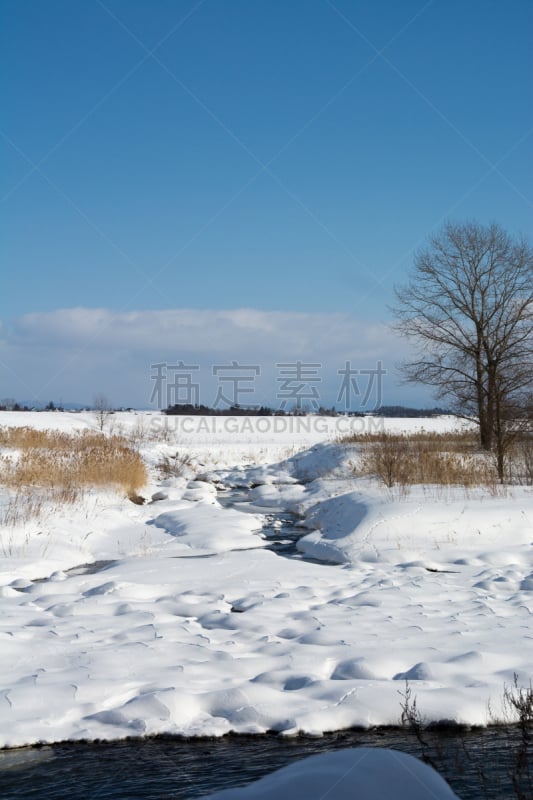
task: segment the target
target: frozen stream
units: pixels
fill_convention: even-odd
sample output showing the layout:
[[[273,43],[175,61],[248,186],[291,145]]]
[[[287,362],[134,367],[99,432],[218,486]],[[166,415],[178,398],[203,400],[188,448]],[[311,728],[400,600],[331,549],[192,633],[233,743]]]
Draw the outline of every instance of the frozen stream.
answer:
[[[218,502],[226,508],[233,508],[238,510],[264,514],[265,518],[260,535],[268,541],[266,548],[282,556],[302,559],[302,555],[298,550],[296,545],[298,540],[308,532],[303,528],[298,526],[298,516],[286,511],[277,511],[273,509],[259,508],[248,504],[248,494],[241,489],[220,491],[217,495]]]

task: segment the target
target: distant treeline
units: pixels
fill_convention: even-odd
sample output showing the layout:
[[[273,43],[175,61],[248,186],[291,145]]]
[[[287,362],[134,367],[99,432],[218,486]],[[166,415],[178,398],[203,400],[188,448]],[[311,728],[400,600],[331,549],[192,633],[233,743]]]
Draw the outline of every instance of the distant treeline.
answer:
[[[271,408],[267,406],[253,407],[248,407],[237,405],[224,408],[212,408],[202,404],[198,405],[188,404],[175,404],[163,410],[166,415],[209,416],[304,416],[311,412],[300,409],[284,410]],[[333,409],[325,409],[321,408],[312,413],[323,415],[334,416],[338,413]]]
[[[383,406],[371,412],[339,411],[334,408],[327,408],[321,407],[317,410],[292,409],[288,410],[276,409],[266,406],[251,408],[236,405],[228,408],[212,408],[204,405],[176,404],[161,411],[167,415],[206,416],[306,416],[310,414],[333,417],[343,415],[362,417],[371,415],[386,417],[420,418],[425,417],[433,417],[453,413],[448,410],[436,407],[431,409],[420,409],[408,407],[401,405],[391,405]],[[0,411],[65,411],[64,407],[51,401],[44,407],[40,408],[33,407],[10,400],[5,400],[0,403]],[[134,411],[134,408],[120,408],[121,411]],[[81,407],[72,410],[81,411]],[[91,410],[88,405],[84,410]]]
[[[206,416],[305,416],[311,413],[321,416],[338,416],[342,414],[361,417],[367,416],[369,412],[338,411],[334,408],[329,409],[321,407],[315,411],[299,409],[284,410],[274,409],[268,406],[249,408],[237,405],[222,409],[209,407],[204,405],[182,404],[175,404],[163,410],[166,415]],[[391,417],[407,417],[411,418],[432,417],[450,413],[449,411],[440,408],[426,409],[418,409],[397,405],[383,406],[371,413],[376,416]]]
[[[64,411],[65,409],[61,406],[57,406],[51,400],[45,407],[35,407],[20,403],[14,400],[5,400],[0,402],[0,411],[21,411],[25,412],[34,411]]]
[[[419,409],[407,407],[400,405],[391,405],[387,406],[382,406],[372,413],[377,416],[390,417],[416,418],[427,417],[433,417],[451,414],[452,412],[446,409],[437,407],[430,409]]]

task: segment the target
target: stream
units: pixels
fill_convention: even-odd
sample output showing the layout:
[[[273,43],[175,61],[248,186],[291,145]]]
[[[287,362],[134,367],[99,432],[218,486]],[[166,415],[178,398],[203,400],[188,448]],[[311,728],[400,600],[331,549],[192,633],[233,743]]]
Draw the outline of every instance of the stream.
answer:
[[[105,743],[65,743],[49,746],[0,751],[0,797],[4,800],[89,800],[99,798],[114,800],[190,800],[221,789],[245,784],[294,761],[315,754],[348,747],[367,746],[391,747],[421,757],[424,750],[409,733],[401,730],[378,729],[373,731],[345,731],[320,737],[284,737],[276,735],[246,736],[228,736],[218,739],[185,739],[165,737]],[[425,751],[462,800],[511,800],[516,797],[508,773],[512,765],[512,750],[518,739],[517,731],[490,729],[471,733],[444,732],[427,734],[428,746]]]
[[[298,526],[299,517],[291,512],[274,508],[254,505],[249,503],[247,496],[241,489],[232,489],[217,492],[217,501],[226,508],[233,508],[239,511],[263,515],[264,519],[260,534],[267,543],[264,548],[270,550],[283,557],[309,560],[315,563],[322,563],[306,557],[297,549],[297,541],[309,532],[307,528]]]

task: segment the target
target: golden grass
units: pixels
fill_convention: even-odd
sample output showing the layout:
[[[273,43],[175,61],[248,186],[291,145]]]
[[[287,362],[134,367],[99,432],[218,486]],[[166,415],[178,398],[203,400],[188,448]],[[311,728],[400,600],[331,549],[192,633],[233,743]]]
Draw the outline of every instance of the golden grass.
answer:
[[[4,515],[4,524],[38,515],[46,502],[62,504],[75,502],[88,487],[107,487],[123,491],[129,496],[134,496],[147,480],[146,468],[140,456],[127,440],[119,436],[108,436],[90,431],[69,434],[50,430],[39,431],[28,427],[14,428],[0,428],[0,447],[5,451],[0,458],[0,484],[12,491],[12,498]]]
[[[477,438],[474,432],[429,433],[419,432],[407,434],[390,434],[386,433],[357,435],[343,438],[340,443],[361,444],[359,456],[354,466],[354,474],[362,476],[376,475],[387,487],[406,487],[417,484],[428,484],[448,486],[460,486],[465,488],[486,487],[493,489],[497,481],[496,467],[492,456],[479,450]]]
[[[373,433],[348,434],[338,439],[339,444],[354,444],[375,443],[380,441],[387,442],[416,442],[424,445],[427,450],[465,453],[479,451],[479,437],[476,430],[452,431],[439,433],[421,430],[421,431],[401,433],[388,433],[384,431]]]

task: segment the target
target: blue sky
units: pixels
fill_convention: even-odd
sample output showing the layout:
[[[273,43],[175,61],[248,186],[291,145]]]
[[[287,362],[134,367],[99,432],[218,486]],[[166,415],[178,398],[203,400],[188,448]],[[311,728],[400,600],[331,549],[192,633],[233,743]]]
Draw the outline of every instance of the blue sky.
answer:
[[[2,154],[3,279],[0,300],[0,396],[90,400],[90,391],[106,391],[117,403],[143,404],[149,388],[149,364],[186,355],[207,368],[216,359],[244,358],[271,364],[284,358],[325,359],[333,372],[349,356],[362,367],[382,356],[389,365],[389,400],[426,400],[425,390],[401,389],[393,374],[398,345],[385,331],[377,343],[373,326],[389,321],[394,284],[403,282],[415,249],[448,218],[497,221],[514,235],[531,229],[533,105],[531,98],[533,3],[445,0],[160,0],[1,0]],[[217,325],[217,312],[254,309],[252,329],[265,313],[284,326],[276,350],[257,346],[258,338],[245,327],[238,343]],[[179,326],[179,310],[198,310],[213,346],[196,347],[192,331]],[[141,314],[143,333],[113,349],[113,338],[128,314]],[[350,331],[365,330],[356,343],[343,340],[334,321],[340,313]],[[86,309],[105,309],[108,340],[87,313]],[[297,345],[295,331],[305,317],[311,327]],[[314,323],[321,332],[321,347],[312,337]],[[175,326],[167,321],[171,310],[177,311]]]

